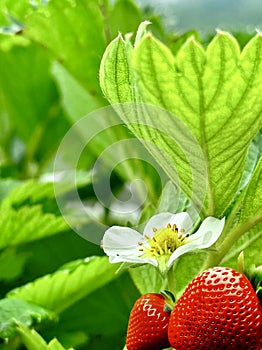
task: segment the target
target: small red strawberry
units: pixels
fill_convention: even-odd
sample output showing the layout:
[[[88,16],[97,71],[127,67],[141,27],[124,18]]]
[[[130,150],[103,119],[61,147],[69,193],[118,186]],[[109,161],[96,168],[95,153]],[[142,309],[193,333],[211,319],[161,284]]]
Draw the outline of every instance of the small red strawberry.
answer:
[[[160,350],[169,347],[168,337],[167,332],[170,315],[170,311],[166,311],[165,305],[167,305],[164,296],[157,294],[149,293],[140,297],[135,303],[131,311],[128,326],[126,342],[126,346],[128,350]]]
[[[249,280],[242,274],[230,268],[218,267],[214,267],[203,272],[192,280],[175,306],[171,314],[168,330],[168,335],[171,346],[178,350],[213,350],[217,349],[230,350],[262,350],[261,340],[262,336],[262,308],[255,292]]]

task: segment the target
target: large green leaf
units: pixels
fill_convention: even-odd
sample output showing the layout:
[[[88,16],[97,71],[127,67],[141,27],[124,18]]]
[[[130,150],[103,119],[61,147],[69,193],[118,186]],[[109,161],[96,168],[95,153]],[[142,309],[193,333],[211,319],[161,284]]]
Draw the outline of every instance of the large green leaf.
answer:
[[[11,299],[4,299],[0,300],[0,337],[3,339],[8,338],[16,333],[16,328],[17,324],[21,324],[25,326],[30,326],[55,319],[55,315],[52,313],[38,306],[32,304],[20,299],[13,298]]]
[[[240,199],[241,203],[240,211],[241,210],[239,222],[243,223],[252,218],[255,222],[254,216],[258,222],[262,220],[262,210],[261,206],[262,192],[262,156],[260,159],[249,182]]]
[[[116,276],[115,272],[118,266],[109,264],[107,257],[98,257],[94,258],[87,258],[84,260],[79,260],[63,267],[54,273],[38,279],[33,282],[12,291],[8,294],[8,297],[13,297],[22,299],[40,305],[56,312],[61,312],[79,300],[98,288],[113,280]]]
[[[101,66],[100,81],[104,93],[111,103],[137,102],[137,100],[155,105],[171,112],[173,116],[160,111],[152,113],[152,107],[147,113],[133,105],[133,111],[119,113],[122,117],[137,137],[154,142],[155,148],[146,145],[171,178],[177,184],[177,176],[172,168],[176,166],[182,190],[191,198],[193,185],[192,173],[197,169],[197,156],[195,148],[199,145],[203,155],[203,160],[200,153],[199,166],[202,170],[202,176],[206,175],[207,187],[201,188],[207,196],[203,214],[221,216],[232,201],[240,184],[248,147],[261,125],[261,95],[258,90],[262,80],[262,44],[262,38],[260,33],[250,41],[241,54],[238,44],[233,37],[226,33],[218,32],[206,50],[192,38],[188,39],[178,52],[176,57],[161,43],[149,34],[144,36],[131,52],[129,41],[125,41],[120,37],[113,41],[106,50]],[[194,158],[193,165],[188,162],[177,146],[176,141],[183,151],[191,152]],[[192,146],[185,144],[185,139],[192,132]],[[182,138],[178,135],[182,129]],[[193,141],[195,137],[195,147]]]

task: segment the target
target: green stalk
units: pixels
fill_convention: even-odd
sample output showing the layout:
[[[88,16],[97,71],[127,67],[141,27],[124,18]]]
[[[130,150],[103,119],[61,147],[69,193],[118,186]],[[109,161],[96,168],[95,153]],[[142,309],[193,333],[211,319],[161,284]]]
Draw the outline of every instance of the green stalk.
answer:
[[[203,267],[203,270],[218,265],[231,248],[237,240],[239,240],[243,234],[244,234],[260,222],[262,221],[261,213],[259,211],[257,214],[244,223],[236,226],[237,227],[233,228],[231,232],[227,234],[226,238],[224,240],[218,248],[219,249],[215,252],[213,251],[208,254],[206,261]]]
[[[170,292],[175,295],[176,289],[175,273],[174,272],[177,261],[175,261],[169,269],[163,272],[159,271],[161,275],[162,279],[162,285],[161,290],[166,290]]]

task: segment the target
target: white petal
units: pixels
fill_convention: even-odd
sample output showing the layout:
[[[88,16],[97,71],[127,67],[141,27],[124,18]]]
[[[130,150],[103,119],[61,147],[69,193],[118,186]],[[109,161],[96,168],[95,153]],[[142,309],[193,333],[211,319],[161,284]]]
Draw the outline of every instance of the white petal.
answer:
[[[109,256],[109,262],[112,263],[126,262],[138,264],[144,264],[148,263],[153,265],[156,266],[158,265],[157,260],[155,259],[141,258],[137,256],[122,256],[118,255],[120,256]]]
[[[112,263],[124,262],[145,263],[150,263],[157,267],[157,263],[155,259],[151,259],[141,258],[142,252],[138,249],[140,249],[139,241],[140,242],[146,245],[147,242],[142,235],[138,232],[132,229],[127,227],[113,226],[106,231],[103,237],[103,244],[102,242],[104,252],[109,256],[109,261]]]
[[[180,212],[182,213],[173,214],[173,216],[170,222],[171,225],[176,224],[177,228],[180,229],[185,229],[186,232],[190,230],[192,228],[193,224],[193,222],[191,218],[187,212]]]
[[[144,229],[143,235],[146,236],[144,235],[151,237],[154,235],[153,228],[155,228],[159,229],[164,228],[169,224],[176,224],[178,228],[178,229],[183,228],[187,231],[192,227],[193,223],[188,213],[184,212],[176,214],[165,212],[166,213],[161,213],[153,216],[148,222]]]
[[[177,248],[174,252],[170,257],[169,261],[168,262],[168,266],[172,266],[171,265],[177,258],[186,253],[198,248],[198,244],[196,243],[191,242],[191,243],[186,244]]]
[[[203,222],[200,227],[198,231],[187,239],[187,243],[184,245],[177,248],[171,256],[168,262],[169,267],[177,258],[186,253],[198,249],[204,249],[209,247],[213,245],[219,237],[222,232],[225,222],[225,218],[220,220],[212,217],[207,217]]]
[[[120,248],[131,249],[136,246],[137,248],[139,242],[144,240],[143,236],[138,232],[137,231],[127,227],[116,226],[112,226],[107,230],[106,231],[103,237],[103,248],[106,247],[110,247]]]
[[[225,222],[225,218],[224,218],[220,220],[216,218],[212,217],[207,217],[202,223],[198,230],[198,231],[188,238],[188,242],[197,242],[199,248],[204,249],[202,248],[207,248],[214,244],[216,242],[223,230]]]

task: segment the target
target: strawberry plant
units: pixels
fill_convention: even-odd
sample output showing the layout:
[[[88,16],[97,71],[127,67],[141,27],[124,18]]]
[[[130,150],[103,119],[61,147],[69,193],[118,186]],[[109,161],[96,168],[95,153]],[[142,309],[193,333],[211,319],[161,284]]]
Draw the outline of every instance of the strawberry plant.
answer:
[[[207,29],[205,35],[196,28],[176,27],[149,6],[138,5],[134,0],[22,0],[18,2],[2,0],[0,4],[0,350],[80,350],[93,349],[161,350],[172,346],[176,350],[209,348],[238,349],[245,348],[261,350],[261,251],[262,236],[261,185],[262,39],[260,30],[249,33],[236,27],[232,31]]]

